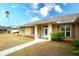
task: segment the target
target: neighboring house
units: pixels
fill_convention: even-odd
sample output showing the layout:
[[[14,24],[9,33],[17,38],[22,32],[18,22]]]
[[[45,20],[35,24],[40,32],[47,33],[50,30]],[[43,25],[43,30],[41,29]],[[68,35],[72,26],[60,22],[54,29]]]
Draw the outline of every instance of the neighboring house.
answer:
[[[0,27],[0,33],[3,32],[7,32],[7,27],[1,26]]]
[[[20,32],[22,35],[31,36],[35,38],[36,39],[40,39],[38,38],[42,39],[46,39],[51,40],[51,36],[50,33],[56,31],[64,31],[64,36],[66,37],[66,41],[67,40],[79,39],[79,14],[72,14],[70,15],[62,16],[54,18],[51,18],[43,20],[38,21],[23,25],[24,26],[20,26]]]
[[[11,29],[11,33],[19,33],[19,30],[14,30],[16,29],[12,30]]]
[[[10,33],[19,33],[19,28],[10,28]]]

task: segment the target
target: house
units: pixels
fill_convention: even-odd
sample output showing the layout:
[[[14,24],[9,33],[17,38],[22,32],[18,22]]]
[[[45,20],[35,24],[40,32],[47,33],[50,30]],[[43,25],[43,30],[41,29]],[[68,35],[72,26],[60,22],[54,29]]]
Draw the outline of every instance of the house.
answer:
[[[10,31],[10,33],[19,33],[19,28],[11,28]]]
[[[3,26],[0,26],[0,33],[2,33],[5,32],[3,33],[7,32],[7,27]]]
[[[36,21],[31,23],[20,26],[20,33],[23,35],[34,37],[36,39],[44,39],[51,40],[51,36],[50,33],[56,31],[64,31],[64,36],[66,37],[66,41],[67,40],[79,39],[79,14],[78,13],[76,14],[72,14],[64,16],[63,16],[52,18],[47,19],[43,20]]]

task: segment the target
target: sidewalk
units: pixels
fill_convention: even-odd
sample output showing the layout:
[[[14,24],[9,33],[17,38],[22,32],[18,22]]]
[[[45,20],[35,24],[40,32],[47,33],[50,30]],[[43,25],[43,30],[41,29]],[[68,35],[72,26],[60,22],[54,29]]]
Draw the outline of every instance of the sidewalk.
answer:
[[[0,56],[4,56],[11,53],[15,52],[24,48],[32,45],[40,42],[48,41],[48,40],[36,39],[38,40],[34,40],[30,42],[19,45],[8,49],[4,50],[0,52]]]

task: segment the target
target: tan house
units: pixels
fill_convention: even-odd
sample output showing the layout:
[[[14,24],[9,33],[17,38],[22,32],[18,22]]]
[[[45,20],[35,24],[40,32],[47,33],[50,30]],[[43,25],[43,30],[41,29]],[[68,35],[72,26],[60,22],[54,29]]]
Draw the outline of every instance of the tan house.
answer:
[[[36,39],[44,39],[51,40],[51,36],[50,33],[56,31],[64,31],[64,36],[66,37],[66,41],[67,40],[79,39],[79,14],[72,14],[70,15],[62,16],[54,18],[51,18],[43,20],[37,21],[27,24],[26,24],[22,26],[20,26],[20,33],[23,35],[34,37]]]

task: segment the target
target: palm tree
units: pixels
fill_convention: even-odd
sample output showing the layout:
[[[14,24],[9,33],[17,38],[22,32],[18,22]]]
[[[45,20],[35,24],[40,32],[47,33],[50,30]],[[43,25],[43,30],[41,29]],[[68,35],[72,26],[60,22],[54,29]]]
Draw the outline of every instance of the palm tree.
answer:
[[[10,12],[9,11],[5,11],[5,15],[7,18],[9,22],[9,33],[10,31],[10,22],[9,18]]]
[[[8,19],[9,17],[10,12],[9,11],[5,11],[5,14]]]

